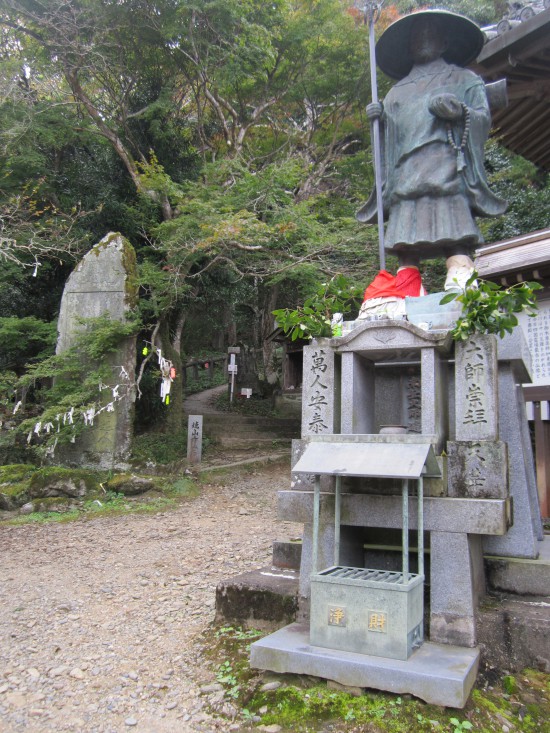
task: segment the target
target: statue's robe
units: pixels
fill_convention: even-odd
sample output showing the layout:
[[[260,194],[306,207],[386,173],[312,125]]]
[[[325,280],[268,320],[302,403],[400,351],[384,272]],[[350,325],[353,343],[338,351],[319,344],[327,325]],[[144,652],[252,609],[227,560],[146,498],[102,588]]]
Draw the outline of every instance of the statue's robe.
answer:
[[[484,241],[473,216],[495,216],[504,213],[507,205],[489,190],[484,171],[484,147],[490,128],[490,114],[483,80],[470,71],[438,59],[425,65],[415,66],[406,77],[394,85],[385,99],[381,121],[383,198],[384,217],[388,222],[385,238],[385,248],[394,254],[411,247],[422,257],[427,258],[469,251]],[[453,94],[469,108],[470,128],[464,151],[464,168],[460,171],[459,157],[448,141],[447,122],[430,112],[429,103],[433,97],[445,93]],[[376,223],[376,190],[357,214],[358,221]],[[460,147],[464,131],[465,117],[450,123],[455,144]]]

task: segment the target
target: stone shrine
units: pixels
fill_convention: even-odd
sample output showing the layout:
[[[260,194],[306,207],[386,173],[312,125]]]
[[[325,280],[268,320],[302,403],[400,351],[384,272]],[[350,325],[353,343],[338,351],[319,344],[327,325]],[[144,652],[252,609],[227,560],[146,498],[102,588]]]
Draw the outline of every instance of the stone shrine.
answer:
[[[353,323],[353,329],[341,337],[314,341],[304,349],[302,435],[293,445],[291,490],[278,492],[279,517],[284,521],[304,522],[298,622],[252,645],[251,665],[275,671],[311,674],[348,684],[417,695],[428,702],[462,708],[475,681],[479,656],[475,609],[485,592],[484,553],[504,557],[537,558],[543,537],[529,436],[521,385],[529,380],[530,356],[520,329],[503,339],[477,335],[464,342],[454,343],[448,327],[427,330],[405,320],[377,319]],[[425,575],[426,642],[398,659],[369,653],[368,628],[344,632],[365,638],[363,654],[310,643],[310,630],[331,622],[310,607],[314,580],[334,565],[336,543],[339,567],[380,568],[390,575],[399,572],[403,544],[410,545],[411,569]],[[423,478],[423,495],[402,494],[403,476]],[[419,449],[427,459],[415,474],[407,468]],[[384,608],[371,609],[368,601],[363,610],[385,613]],[[402,533],[405,512],[409,531]]]

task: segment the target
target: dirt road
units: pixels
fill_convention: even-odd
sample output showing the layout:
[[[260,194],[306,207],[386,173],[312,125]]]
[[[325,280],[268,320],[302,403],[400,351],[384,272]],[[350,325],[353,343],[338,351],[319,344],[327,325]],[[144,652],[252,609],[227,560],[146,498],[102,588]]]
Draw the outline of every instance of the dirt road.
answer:
[[[204,692],[214,681],[212,672],[203,667],[198,652],[198,635],[209,627],[214,617],[216,583],[223,579],[270,563],[273,539],[299,534],[301,527],[276,521],[275,504],[277,489],[285,488],[289,478],[288,460],[267,466],[243,469],[206,486],[199,498],[183,502],[176,510],[152,515],[128,515],[69,523],[0,527],[0,733],[67,731],[82,733],[118,733],[131,730],[153,733],[231,730],[231,721],[213,719],[206,709]]]

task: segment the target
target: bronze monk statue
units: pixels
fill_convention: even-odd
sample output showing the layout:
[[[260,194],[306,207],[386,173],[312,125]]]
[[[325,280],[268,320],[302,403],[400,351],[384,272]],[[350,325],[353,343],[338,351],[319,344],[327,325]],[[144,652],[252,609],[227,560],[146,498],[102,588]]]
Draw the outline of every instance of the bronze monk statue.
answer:
[[[483,44],[483,33],[470,19],[447,11],[427,10],[405,16],[388,27],[376,45],[377,65],[389,76],[399,80],[389,92],[383,104],[369,104],[366,111],[370,118],[379,117],[381,125],[382,191],[384,219],[388,222],[385,237],[385,250],[398,256],[400,266],[417,266],[420,259],[444,256],[463,263],[483,240],[474,216],[495,216],[504,213],[507,205],[489,190],[483,165],[484,147],[490,128],[490,112],[484,83],[480,77],[463,67],[477,56]],[[376,190],[356,215],[360,222],[376,222]]]

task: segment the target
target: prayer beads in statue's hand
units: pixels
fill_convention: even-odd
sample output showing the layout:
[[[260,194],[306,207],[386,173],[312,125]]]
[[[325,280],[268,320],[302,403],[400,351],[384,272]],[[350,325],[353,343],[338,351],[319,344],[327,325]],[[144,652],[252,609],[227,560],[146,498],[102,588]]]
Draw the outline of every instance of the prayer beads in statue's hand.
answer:
[[[430,101],[429,106],[430,112],[441,119],[452,121],[462,118],[464,113],[463,109],[463,105],[459,99],[454,95],[449,93],[445,93],[434,96]]]

